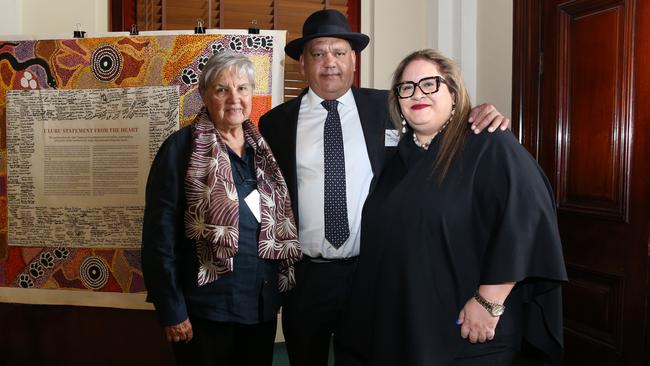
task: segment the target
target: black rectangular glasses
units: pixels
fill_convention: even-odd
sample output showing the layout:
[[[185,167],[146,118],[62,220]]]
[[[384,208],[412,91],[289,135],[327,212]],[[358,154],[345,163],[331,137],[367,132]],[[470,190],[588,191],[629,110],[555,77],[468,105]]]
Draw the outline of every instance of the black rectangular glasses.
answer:
[[[401,99],[409,98],[414,95],[417,86],[419,87],[423,94],[427,95],[429,94],[436,93],[439,89],[441,83],[447,83],[441,76],[434,76],[432,77],[427,77],[420,80],[416,83],[412,81],[408,81],[397,84],[394,89],[395,94]]]

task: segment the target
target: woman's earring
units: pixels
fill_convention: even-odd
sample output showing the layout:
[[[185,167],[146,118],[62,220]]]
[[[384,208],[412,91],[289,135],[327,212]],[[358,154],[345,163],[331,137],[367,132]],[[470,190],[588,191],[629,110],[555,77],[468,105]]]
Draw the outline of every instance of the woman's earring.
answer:
[[[400,113],[402,127],[401,132],[403,134],[405,134],[407,131],[406,126],[406,122],[404,116],[401,114]]]
[[[452,119],[454,117],[456,105],[454,103],[452,106],[452,111],[451,109],[450,115],[447,121],[440,127],[439,131],[441,131],[445,129],[448,124]]]

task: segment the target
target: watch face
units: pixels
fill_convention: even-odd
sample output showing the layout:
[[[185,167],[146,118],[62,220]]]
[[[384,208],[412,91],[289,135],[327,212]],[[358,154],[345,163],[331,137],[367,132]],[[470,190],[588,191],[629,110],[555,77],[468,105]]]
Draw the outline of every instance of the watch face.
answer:
[[[502,304],[492,303],[486,300],[477,292],[476,292],[474,296],[474,299],[489,312],[491,316],[497,317],[502,315],[503,314],[505,309],[505,305]]]
[[[500,316],[504,313],[505,307],[506,306],[501,305],[497,305],[495,306],[494,307],[492,313],[493,316]]]

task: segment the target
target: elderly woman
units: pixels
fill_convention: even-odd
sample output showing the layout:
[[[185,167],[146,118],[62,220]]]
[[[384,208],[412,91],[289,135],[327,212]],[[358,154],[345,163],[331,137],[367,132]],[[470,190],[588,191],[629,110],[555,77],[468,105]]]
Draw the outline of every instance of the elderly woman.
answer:
[[[467,122],[471,102],[457,67],[451,60],[432,50],[422,50],[409,55],[399,65],[394,75],[389,105],[394,124],[404,132],[396,155],[388,161],[363,209],[361,256],[341,342],[344,353],[338,360],[340,365],[510,365],[524,340],[557,363],[562,350],[561,284],[567,279],[557,225],[553,194],[546,178],[534,159],[509,132],[498,131],[491,135],[470,133]]]
[[[148,301],[153,302],[165,331],[167,340],[172,343],[178,364],[201,365],[271,365],[276,327],[276,319],[281,299],[279,294],[294,285],[293,263],[301,257],[295,224],[285,182],[267,144],[249,119],[255,82],[253,65],[244,55],[226,52],[213,56],[205,66],[199,80],[199,90],[205,107],[191,125],[172,134],[159,149],[151,168],[147,184],[142,253],[143,272],[148,293]]]

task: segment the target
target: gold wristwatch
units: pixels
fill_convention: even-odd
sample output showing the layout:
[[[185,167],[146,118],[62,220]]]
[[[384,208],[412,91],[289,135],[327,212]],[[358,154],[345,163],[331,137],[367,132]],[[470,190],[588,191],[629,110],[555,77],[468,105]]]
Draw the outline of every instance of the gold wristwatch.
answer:
[[[474,299],[489,312],[491,316],[495,317],[499,317],[503,314],[505,310],[505,305],[491,302],[482,297],[477,290],[474,295]]]

